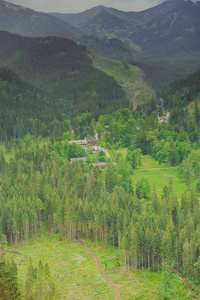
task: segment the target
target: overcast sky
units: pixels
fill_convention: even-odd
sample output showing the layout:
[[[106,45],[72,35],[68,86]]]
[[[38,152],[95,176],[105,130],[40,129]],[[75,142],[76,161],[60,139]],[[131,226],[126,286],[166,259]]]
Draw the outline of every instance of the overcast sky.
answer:
[[[103,5],[108,7],[112,7],[120,10],[127,11],[139,11],[158,5],[166,0],[6,0],[9,2],[31,8],[38,11],[47,12],[55,12],[70,13],[81,12],[87,9],[94,7],[98,5]]]

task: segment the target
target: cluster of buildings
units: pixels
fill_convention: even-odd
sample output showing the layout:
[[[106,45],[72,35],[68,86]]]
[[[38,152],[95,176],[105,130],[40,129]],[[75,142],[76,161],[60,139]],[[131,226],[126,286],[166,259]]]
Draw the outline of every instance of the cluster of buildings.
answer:
[[[95,137],[93,137],[89,135],[88,135],[82,140],[75,140],[69,141],[70,144],[75,143],[82,146],[85,150],[87,146],[91,146],[92,150],[92,152],[98,152],[100,149],[101,148],[97,146],[97,136]],[[95,163],[90,163],[90,165],[93,165],[95,167],[99,167],[103,170],[105,170],[106,166],[106,163],[104,162],[97,162]],[[87,162],[88,158],[86,157],[80,157],[78,158],[71,158],[70,161],[82,161]]]

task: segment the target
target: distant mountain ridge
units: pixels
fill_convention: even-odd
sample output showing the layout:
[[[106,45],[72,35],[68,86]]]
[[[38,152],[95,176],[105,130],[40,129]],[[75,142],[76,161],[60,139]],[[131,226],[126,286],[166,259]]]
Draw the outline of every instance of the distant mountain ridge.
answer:
[[[75,14],[61,14],[57,13],[51,14],[60,19],[73,25],[89,34],[103,37],[109,35],[121,39],[124,43],[138,52],[140,52],[139,48],[143,51],[148,53],[148,47],[144,47],[151,44],[147,41],[152,40],[161,39],[161,44],[163,38],[167,37],[169,38],[168,42],[172,42],[175,39],[185,39],[191,35],[197,37],[200,32],[200,8],[198,4],[191,1],[175,0],[169,0],[155,7],[139,12],[125,12],[103,6],[99,6],[85,11],[86,12]],[[132,44],[133,43],[138,44],[138,51]]]
[[[47,14],[39,12],[34,11],[34,10],[17,5],[1,0],[0,1],[0,30],[8,31],[12,33],[19,34],[25,36],[35,37],[40,36],[48,36],[53,35],[73,39],[77,36],[81,36],[83,34],[80,29],[76,28],[70,24]]]
[[[88,35],[86,39],[87,32],[83,31],[75,26],[52,15],[35,11],[34,10],[17,5],[1,0],[0,1],[0,30],[22,35],[23,36],[31,37],[48,36],[55,36],[62,37],[76,41],[79,43],[83,43],[84,42],[86,46],[88,46],[90,50],[94,50],[96,54],[102,55],[102,54],[109,58],[117,60],[123,60],[127,61],[134,60],[134,55],[125,46],[122,41],[115,39],[113,49],[113,43],[98,40],[98,45],[94,42],[94,38]],[[85,34],[83,40],[80,38]]]
[[[98,6],[80,13],[74,14],[68,14],[52,13],[50,14],[42,13],[0,0],[0,30],[4,30],[26,36],[58,36],[74,40],[79,44],[84,44],[90,51],[109,58],[139,65],[141,68],[145,64],[149,65],[148,69],[149,73],[156,71],[156,81],[161,78],[162,83],[168,83],[177,78],[185,75],[200,68],[200,8],[199,1],[195,3],[189,0],[169,0],[149,9],[139,12],[126,12],[103,6]]]
[[[172,65],[176,68],[178,76],[183,76],[192,71],[200,68],[200,5],[191,1],[175,0],[170,0],[149,9],[139,12],[124,12],[116,9],[99,6],[78,14],[52,14],[56,17],[68,22],[81,29],[89,34],[101,37],[108,36],[120,39],[127,47],[133,51],[137,59],[144,62],[153,62]]]

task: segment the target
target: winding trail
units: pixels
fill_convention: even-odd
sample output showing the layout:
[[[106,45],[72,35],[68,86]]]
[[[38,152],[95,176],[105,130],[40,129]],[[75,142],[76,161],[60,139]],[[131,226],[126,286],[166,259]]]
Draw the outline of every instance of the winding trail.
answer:
[[[90,251],[86,246],[81,239],[77,238],[78,241],[89,255],[93,257],[96,261],[96,264],[99,270],[101,275],[106,282],[108,283],[114,294],[117,300],[122,300],[112,281],[109,280],[106,276],[101,266],[100,261],[97,256]]]
[[[199,299],[199,298],[194,287],[191,285],[189,287],[192,295],[194,295],[194,299]],[[182,280],[186,283],[187,283],[187,279],[185,275],[181,272],[179,271],[180,276],[181,274]]]

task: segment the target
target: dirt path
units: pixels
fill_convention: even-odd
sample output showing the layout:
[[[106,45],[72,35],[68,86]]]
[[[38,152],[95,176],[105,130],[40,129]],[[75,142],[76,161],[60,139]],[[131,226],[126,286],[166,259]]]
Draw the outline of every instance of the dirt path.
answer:
[[[117,165],[116,164],[113,159],[110,155],[107,150],[101,147],[100,148],[103,152],[104,150],[104,152],[111,161],[113,164],[113,165]]]
[[[133,106],[134,104],[134,109],[138,108],[137,107],[137,103],[135,102],[136,98],[139,94],[139,92],[136,92],[132,100]]]
[[[106,282],[108,283],[114,294],[117,300],[122,300],[114,285],[106,276],[100,264],[100,261],[97,256],[90,251],[85,245],[81,239],[77,239],[82,246],[89,255],[93,257],[96,261],[96,263],[101,275]]]
[[[195,288],[191,285],[189,287],[192,295],[193,294],[195,297],[195,299],[199,299],[198,295],[196,293]],[[187,280],[187,279],[183,273],[179,271],[180,276],[181,274],[182,279],[186,284]]]

